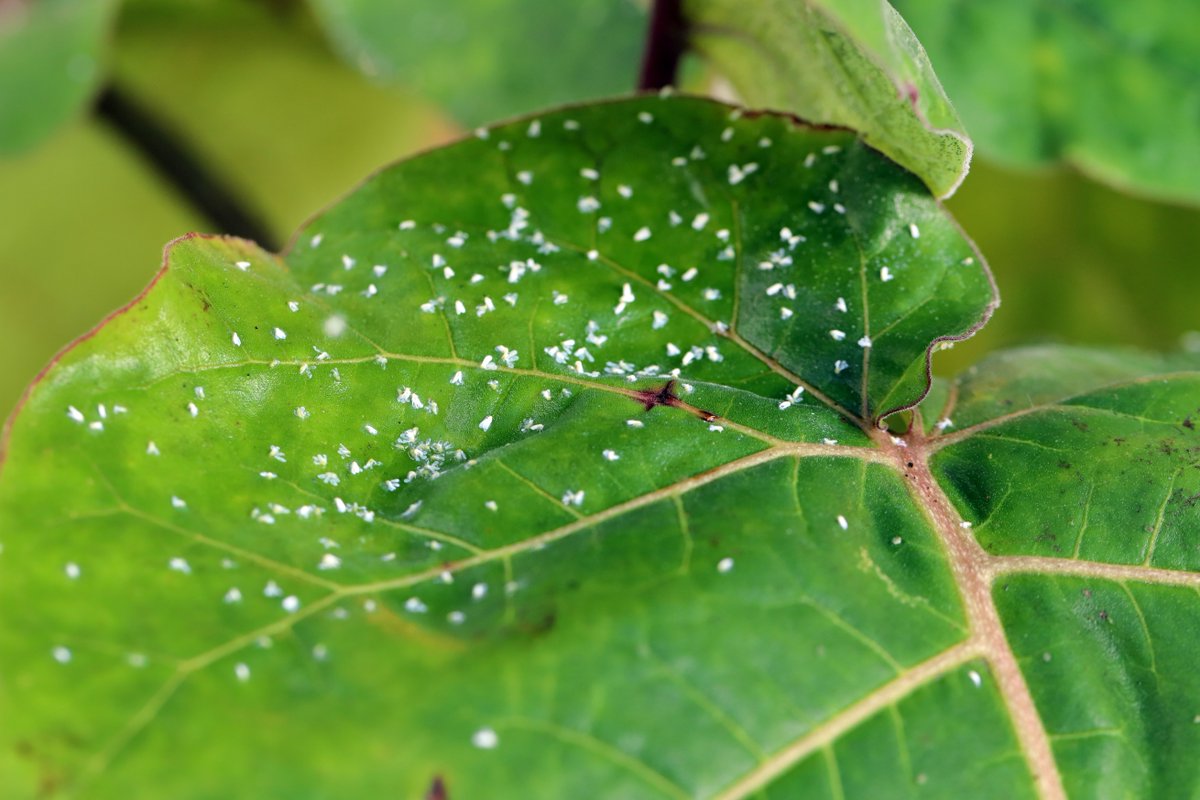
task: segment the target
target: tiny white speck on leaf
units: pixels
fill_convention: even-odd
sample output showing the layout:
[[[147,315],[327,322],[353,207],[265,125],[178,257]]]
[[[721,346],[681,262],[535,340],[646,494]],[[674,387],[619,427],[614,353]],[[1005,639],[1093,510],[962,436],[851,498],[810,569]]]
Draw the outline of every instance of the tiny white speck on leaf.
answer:
[[[496,732],[490,728],[482,728],[474,733],[471,740],[473,745],[478,748],[488,750],[496,748],[499,743],[499,738]]]
[[[971,670],[968,672],[968,676],[973,685],[978,688],[982,686],[982,677],[976,670]]]
[[[718,562],[717,567],[718,572],[723,574],[731,571],[734,566],[734,559],[729,557],[725,557]]]
[[[281,600],[281,605],[284,610],[289,613],[294,613],[300,608],[301,603],[298,597],[294,595],[290,595]]]
[[[345,318],[340,315],[335,314],[325,319],[322,326],[324,334],[330,338],[338,338],[347,330],[347,324]],[[285,338],[277,336],[277,338]]]
[[[426,605],[418,597],[411,597],[406,600],[404,606],[406,611],[413,613],[424,613],[428,610]]]
[[[843,530],[848,530],[848,522],[844,515],[838,515],[837,520],[839,527]]]

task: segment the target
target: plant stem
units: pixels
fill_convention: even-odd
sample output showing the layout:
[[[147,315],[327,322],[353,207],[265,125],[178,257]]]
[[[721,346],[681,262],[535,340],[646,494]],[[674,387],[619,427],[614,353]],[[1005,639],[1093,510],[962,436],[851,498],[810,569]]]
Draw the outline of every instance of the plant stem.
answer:
[[[280,247],[274,235],[258,214],[239,198],[234,188],[209,169],[200,156],[195,152],[164,122],[118,87],[110,83],[99,96],[95,107],[96,115],[117,133],[185,200],[221,232],[253,240],[266,249],[276,250]]]
[[[686,45],[686,26],[682,11],[682,0],[655,0],[645,46],[642,66],[638,86],[639,90],[655,90],[673,85],[681,58]]]

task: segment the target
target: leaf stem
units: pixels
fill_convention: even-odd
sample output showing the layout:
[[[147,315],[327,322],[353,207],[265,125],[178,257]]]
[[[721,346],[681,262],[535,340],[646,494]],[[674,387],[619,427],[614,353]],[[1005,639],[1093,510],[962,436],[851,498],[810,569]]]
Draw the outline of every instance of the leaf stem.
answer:
[[[129,145],[185,200],[220,232],[253,240],[266,249],[278,251],[280,244],[258,213],[246,204],[232,187],[211,170],[201,157],[166,123],[115,84],[109,84],[99,95],[95,107],[97,117],[111,127]]]
[[[638,86],[639,90],[657,90],[673,85],[681,58],[686,45],[686,23],[683,16],[681,0],[655,0],[645,46]]]

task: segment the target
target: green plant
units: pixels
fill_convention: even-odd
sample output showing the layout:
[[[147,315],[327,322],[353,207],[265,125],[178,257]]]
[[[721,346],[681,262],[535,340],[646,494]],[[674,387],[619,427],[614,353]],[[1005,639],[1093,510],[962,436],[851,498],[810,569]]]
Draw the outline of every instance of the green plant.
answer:
[[[690,21],[693,43],[777,111],[759,112],[668,92],[552,110],[493,127],[385,169],[301,229],[281,256],[241,238],[192,235],[172,242],[152,286],[48,367],[6,428],[0,503],[0,784],[8,796],[159,797],[1192,797],[1198,790],[1200,680],[1191,666],[1200,582],[1200,357],[1049,345],[993,354],[952,381],[932,378],[934,354],[975,333],[999,301],[986,263],[937,200],[963,178],[970,146],[907,24],[885,4],[764,2],[733,19],[719,2],[657,6],[646,74],[674,73],[673,11]],[[780,76],[796,76],[779,52],[828,66],[810,92]],[[757,13],[792,26],[755,29]],[[798,37],[777,46],[760,32]]]

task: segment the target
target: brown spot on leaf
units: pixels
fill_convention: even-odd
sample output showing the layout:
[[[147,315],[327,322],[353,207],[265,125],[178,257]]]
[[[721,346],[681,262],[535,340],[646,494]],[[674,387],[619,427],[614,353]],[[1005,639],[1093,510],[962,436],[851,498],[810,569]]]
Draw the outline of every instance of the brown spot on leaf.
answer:
[[[649,411],[658,406],[666,406],[676,408],[690,412],[708,422],[714,421],[718,418],[716,414],[695,407],[680,399],[674,390],[676,380],[670,379],[663,386],[656,389],[646,389],[634,391],[634,398],[644,405],[645,410]]]
[[[449,796],[443,779],[440,775],[434,777],[431,783],[430,787],[425,796],[425,800],[449,800]]]

